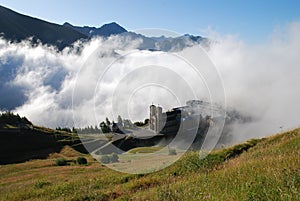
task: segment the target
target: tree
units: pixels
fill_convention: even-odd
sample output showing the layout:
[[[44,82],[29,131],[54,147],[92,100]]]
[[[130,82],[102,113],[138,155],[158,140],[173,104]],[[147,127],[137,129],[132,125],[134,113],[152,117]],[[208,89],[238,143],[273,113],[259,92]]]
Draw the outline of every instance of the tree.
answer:
[[[101,122],[99,126],[100,126],[102,132],[105,133],[109,133],[111,131],[109,125],[108,127],[104,121],[102,122]]]
[[[117,122],[119,126],[123,126],[123,121],[120,115],[118,115]]]
[[[149,119],[145,119],[144,121],[144,125],[150,124],[149,123]]]
[[[140,127],[144,125],[143,122],[134,122],[134,125],[138,127]]]
[[[98,129],[97,125],[95,125],[95,133],[99,133],[99,127]]]
[[[118,125],[118,124],[113,121],[112,126],[112,131],[115,133],[119,133],[123,134],[122,129],[121,131]]]
[[[87,164],[87,159],[83,157],[78,157],[76,161],[78,164],[82,165],[83,164]]]
[[[109,126],[110,126],[111,122],[109,120],[107,116],[106,119],[106,125]]]
[[[74,126],[72,129],[72,133],[77,133],[77,130]]]

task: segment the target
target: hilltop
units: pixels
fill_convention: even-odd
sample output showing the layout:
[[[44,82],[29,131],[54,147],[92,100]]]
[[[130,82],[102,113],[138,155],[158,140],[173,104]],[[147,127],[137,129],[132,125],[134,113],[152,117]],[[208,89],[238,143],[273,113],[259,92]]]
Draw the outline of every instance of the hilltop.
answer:
[[[89,156],[85,155],[88,160],[88,165],[81,166],[73,164],[62,167],[53,165],[54,157],[42,160],[33,160],[25,163],[0,166],[0,200],[121,200],[300,200],[300,194],[300,128],[266,138],[250,140],[232,147],[216,150],[211,153],[204,159],[200,160],[197,152],[188,152],[181,159],[171,166],[158,172],[148,174],[132,175],[116,172],[100,164]],[[71,160],[77,155],[67,147],[59,155]],[[23,189],[17,192],[16,189]]]

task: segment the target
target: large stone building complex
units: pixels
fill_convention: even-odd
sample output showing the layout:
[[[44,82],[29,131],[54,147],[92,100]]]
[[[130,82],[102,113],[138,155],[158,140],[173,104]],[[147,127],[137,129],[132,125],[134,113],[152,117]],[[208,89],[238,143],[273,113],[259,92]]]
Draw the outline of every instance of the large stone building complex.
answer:
[[[153,105],[153,103],[150,107],[150,126],[149,124],[150,129],[157,133],[169,135],[177,134],[178,130],[181,129],[181,130],[186,129],[184,130],[198,129],[197,134],[203,134],[207,130],[210,124],[212,124],[212,119],[218,116],[220,111],[220,107],[211,104],[207,102],[198,100],[190,100],[186,102],[186,106],[178,107],[162,113],[162,107]]]

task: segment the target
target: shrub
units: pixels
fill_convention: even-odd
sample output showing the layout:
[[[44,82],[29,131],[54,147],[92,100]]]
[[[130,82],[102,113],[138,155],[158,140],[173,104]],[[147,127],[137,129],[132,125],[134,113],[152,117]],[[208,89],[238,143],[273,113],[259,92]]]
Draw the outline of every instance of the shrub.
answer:
[[[54,165],[59,166],[63,166],[67,165],[67,160],[64,158],[57,158],[54,163]]]
[[[113,162],[118,162],[119,157],[118,156],[116,153],[112,153],[110,156],[110,162],[115,163]]]
[[[177,155],[176,149],[169,149],[168,151],[169,153],[167,154],[172,155]]]
[[[79,164],[82,165],[83,164],[87,164],[87,159],[83,157],[78,157],[76,161],[78,165]]]
[[[50,185],[50,182],[46,181],[41,180],[37,181],[35,184],[34,182],[34,187],[38,189],[40,189],[47,185]]]
[[[100,162],[106,164],[111,163],[118,162],[119,157],[118,156],[116,153],[113,153],[109,155],[104,155],[100,158]]]
[[[110,157],[107,155],[103,155],[102,157],[101,155],[100,162],[106,164],[110,163]]]

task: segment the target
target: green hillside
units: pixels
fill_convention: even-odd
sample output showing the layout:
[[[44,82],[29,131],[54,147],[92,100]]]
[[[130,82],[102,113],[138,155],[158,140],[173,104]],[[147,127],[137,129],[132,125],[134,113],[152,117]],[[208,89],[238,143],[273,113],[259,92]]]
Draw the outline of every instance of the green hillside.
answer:
[[[200,161],[197,152],[190,152],[170,167],[158,172],[144,175],[132,175],[116,172],[100,164],[87,155],[84,156],[88,159],[88,165],[80,165],[70,162],[68,166],[53,166],[56,157],[65,157],[68,161],[72,161],[78,156],[84,155],[73,151],[70,147],[66,147],[59,154],[55,154],[44,160],[35,160],[18,164],[4,165],[0,167],[0,200],[300,200],[300,128],[263,139],[253,140],[225,149],[216,150]]]
[[[78,150],[82,152],[86,152],[77,134],[63,131],[59,130],[55,130],[47,128],[34,125],[25,117],[21,117],[10,112],[0,113],[0,164],[6,164],[22,162],[33,159],[43,159],[48,157],[51,153],[58,152],[66,145],[69,145]]]

